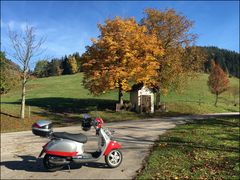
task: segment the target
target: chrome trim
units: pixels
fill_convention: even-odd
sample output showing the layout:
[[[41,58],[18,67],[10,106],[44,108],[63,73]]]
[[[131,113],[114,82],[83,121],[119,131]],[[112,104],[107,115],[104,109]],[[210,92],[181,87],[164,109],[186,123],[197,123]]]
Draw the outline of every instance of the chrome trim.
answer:
[[[52,131],[52,129],[48,129],[40,128],[33,127],[32,129],[34,130],[41,131],[48,132]]]
[[[40,127],[47,125],[52,124],[52,121],[44,120],[40,120],[36,122]]]

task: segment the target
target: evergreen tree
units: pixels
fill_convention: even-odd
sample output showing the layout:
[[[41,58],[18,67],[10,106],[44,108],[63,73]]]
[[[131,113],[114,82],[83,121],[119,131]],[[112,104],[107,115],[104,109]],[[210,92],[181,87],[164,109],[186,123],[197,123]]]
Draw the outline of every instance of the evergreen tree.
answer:
[[[48,70],[49,62],[46,60],[41,60],[37,62],[35,67],[34,70],[34,76],[35,74],[38,78],[47,77],[48,75]]]
[[[214,59],[215,59],[218,65],[223,69],[225,73],[229,74],[231,76],[240,77],[240,68],[239,59],[240,57],[238,52],[237,54],[237,52],[224,49],[222,49],[215,47],[211,46],[209,47],[199,47],[207,56],[207,60],[204,65],[204,68],[205,72],[210,72],[211,66],[211,60]]]
[[[48,70],[49,76],[57,76],[62,75],[63,71],[62,66],[61,68],[62,62],[62,61],[58,59],[54,59],[49,63]]]
[[[62,66],[63,72],[62,73],[63,75],[70,74],[70,70],[68,64],[68,57],[65,55],[62,62]]]

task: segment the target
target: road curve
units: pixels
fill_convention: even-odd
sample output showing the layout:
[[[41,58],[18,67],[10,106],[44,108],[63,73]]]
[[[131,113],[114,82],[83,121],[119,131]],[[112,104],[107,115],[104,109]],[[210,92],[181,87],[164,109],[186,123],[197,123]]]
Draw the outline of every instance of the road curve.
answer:
[[[116,130],[115,137],[123,146],[122,150],[124,158],[122,163],[117,169],[111,169],[106,166],[103,157],[99,162],[82,164],[84,166],[72,165],[70,171],[66,168],[60,171],[54,172],[47,172],[42,165],[42,159],[36,159],[42,147],[48,140],[48,139],[38,137],[33,135],[31,131],[16,132],[10,133],[1,133],[1,179],[130,179],[136,175],[136,171],[141,168],[143,159],[147,156],[150,148],[159,135],[174,127],[179,124],[182,124],[192,119],[200,119],[217,117],[222,116],[239,116],[239,113],[222,113],[202,115],[196,115],[173,117],[168,117],[148,119],[140,120],[106,123],[105,127]],[[82,133],[87,135],[89,140],[85,147],[86,150],[94,150],[97,146],[97,140],[94,134],[94,130]],[[54,131],[59,132],[64,131],[74,133],[82,132],[80,125],[78,126],[65,127],[59,128],[55,128]]]

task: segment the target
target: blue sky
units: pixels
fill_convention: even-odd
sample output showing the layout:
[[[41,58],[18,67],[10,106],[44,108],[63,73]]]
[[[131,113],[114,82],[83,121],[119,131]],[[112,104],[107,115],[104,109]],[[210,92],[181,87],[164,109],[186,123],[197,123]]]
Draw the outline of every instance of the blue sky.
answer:
[[[37,1],[27,2],[1,1],[1,51],[11,52],[9,39],[7,33],[8,25],[12,30],[21,31],[27,24],[36,27],[38,37],[43,36],[47,38],[43,48],[47,50],[42,57],[36,57],[35,60],[45,57],[59,57],[76,52],[83,53],[86,46],[91,44],[90,38],[96,38],[99,34],[97,23],[104,23],[104,20],[115,16],[126,17],[135,17],[138,22],[144,16],[143,12],[145,8],[156,8],[162,10],[166,8],[173,8],[195,22],[192,32],[196,33],[200,36],[197,41],[197,45],[207,46],[212,45],[227,49],[233,50],[239,52],[239,1],[211,1],[151,1],[77,1]],[[30,66],[34,67],[34,63]]]

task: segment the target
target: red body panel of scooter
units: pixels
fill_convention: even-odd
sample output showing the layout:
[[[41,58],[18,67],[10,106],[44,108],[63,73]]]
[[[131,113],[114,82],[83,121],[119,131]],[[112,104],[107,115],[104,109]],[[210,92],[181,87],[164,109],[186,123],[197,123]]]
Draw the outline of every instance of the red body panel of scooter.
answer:
[[[105,156],[108,155],[109,152],[114,149],[118,149],[122,147],[121,146],[118,142],[114,141],[110,141],[110,143],[109,143],[107,148],[106,149],[104,153]]]

